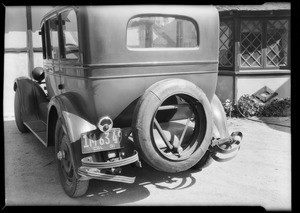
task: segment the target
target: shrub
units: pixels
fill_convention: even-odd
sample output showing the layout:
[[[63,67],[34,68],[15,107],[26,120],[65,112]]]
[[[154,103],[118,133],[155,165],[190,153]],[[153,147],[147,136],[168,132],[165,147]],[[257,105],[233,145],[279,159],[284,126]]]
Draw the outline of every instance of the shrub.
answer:
[[[286,98],[284,99],[274,99],[269,103],[265,104],[264,109],[262,113],[262,116],[267,117],[275,117],[286,116],[290,114],[290,111],[291,103],[290,99]]]
[[[247,117],[255,116],[262,117],[260,116],[267,117],[280,117],[289,115],[291,102],[289,98],[281,99],[274,99],[269,102],[265,103],[264,103],[257,99],[252,95],[244,94],[246,95],[241,96],[237,103],[232,103],[228,98],[223,104],[224,110],[227,116],[234,117],[242,117],[243,115]]]
[[[262,114],[264,107],[264,103],[263,103],[255,98],[253,95],[245,95],[241,96],[238,102],[238,105],[239,109],[243,115],[244,114],[246,117],[253,116],[259,116]]]
[[[236,104],[231,102],[228,98],[223,104],[224,110],[226,114],[226,116],[233,117],[239,117],[239,112],[238,112]]]

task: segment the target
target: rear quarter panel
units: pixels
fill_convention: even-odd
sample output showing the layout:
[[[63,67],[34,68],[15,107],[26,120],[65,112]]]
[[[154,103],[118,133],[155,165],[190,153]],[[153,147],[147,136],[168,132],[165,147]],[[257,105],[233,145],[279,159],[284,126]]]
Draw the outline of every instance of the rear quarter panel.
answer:
[[[107,115],[114,119],[128,106],[142,95],[146,89],[156,82],[168,78],[181,78],[192,82],[200,87],[205,93],[210,101],[214,94],[217,81],[217,74],[214,70],[216,65],[204,64],[202,65],[182,65],[184,68],[180,66],[153,66],[149,67],[105,68],[83,69],[84,74],[90,73],[91,77],[76,77],[62,76],[64,79],[65,91],[70,91],[78,93],[82,98],[79,104],[85,109],[90,121],[96,123],[99,117]],[[76,73],[76,69],[69,69],[68,72],[72,70]],[[98,72],[102,74],[99,76],[95,75]],[[201,66],[203,70],[198,70]]]

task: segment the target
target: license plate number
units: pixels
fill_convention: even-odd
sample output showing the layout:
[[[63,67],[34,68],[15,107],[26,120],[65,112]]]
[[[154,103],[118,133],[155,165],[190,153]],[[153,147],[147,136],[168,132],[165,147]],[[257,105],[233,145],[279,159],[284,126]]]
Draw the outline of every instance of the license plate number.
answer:
[[[97,152],[107,150],[116,149],[120,148],[120,143],[122,135],[121,133],[121,129],[117,128],[114,128],[109,131],[101,133],[94,131],[87,133],[81,134],[81,144],[82,152],[83,154]]]

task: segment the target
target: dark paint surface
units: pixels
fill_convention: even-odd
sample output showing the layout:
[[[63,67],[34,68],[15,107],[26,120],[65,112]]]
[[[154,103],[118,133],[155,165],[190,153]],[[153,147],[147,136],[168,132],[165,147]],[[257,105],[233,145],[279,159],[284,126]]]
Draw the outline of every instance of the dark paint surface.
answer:
[[[95,124],[99,117],[108,115],[113,119],[118,118],[128,123],[131,115],[125,114],[133,111],[125,108],[134,108],[134,101],[140,97],[148,87],[161,80],[168,78],[179,78],[191,81],[204,91],[210,101],[215,93],[217,79],[218,59],[219,21],[218,12],[213,6],[143,6],[97,6],[75,7],[60,7],[46,15],[42,23],[57,12],[73,9],[77,10],[78,26],[78,33],[80,57],[79,61],[57,60],[45,60],[46,80],[50,97],[69,92],[76,93],[80,98],[80,103],[76,101],[72,104],[79,104],[80,108],[84,108],[88,119],[91,123]],[[195,23],[199,34],[199,46],[195,48],[129,49],[126,44],[127,23],[135,16],[159,14],[189,18]],[[58,89],[58,85],[63,85],[63,90]]]

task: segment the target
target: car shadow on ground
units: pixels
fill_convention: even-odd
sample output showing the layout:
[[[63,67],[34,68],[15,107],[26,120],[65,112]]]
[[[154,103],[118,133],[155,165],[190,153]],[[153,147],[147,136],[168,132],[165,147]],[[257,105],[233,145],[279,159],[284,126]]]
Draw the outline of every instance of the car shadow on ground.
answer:
[[[136,178],[135,182],[131,184],[103,181],[91,180],[89,189],[85,196],[86,198],[95,199],[99,199],[99,202],[103,205],[113,205],[131,203],[140,200],[144,199],[150,195],[150,193],[146,187],[153,187],[160,190],[179,190],[190,187],[195,184],[196,180],[192,175],[192,173],[198,171],[191,169],[185,172],[175,173],[167,173],[156,170],[150,166],[146,163],[142,161],[142,168],[127,166],[123,167],[122,171],[122,175],[132,176],[131,177],[135,176]],[[172,143],[181,136],[184,125],[180,123],[173,123],[162,124],[163,130],[167,137]],[[158,140],[159,137],[155,139],[158,146],[164,146],[160,144],[164,143]],[[188,129],[186,134],[183,140],[183,143],[185,138],[189,138],[190,130]],[[128,141],[127,146],[129,146],[129,143],[133,143],[131,135]]]
[[[166,173],[155,170],[144,162],[142,162],[142,168],[127,166],[123,167],[124,172],[123,175],[134,176],[137,178],[133,184],[96,180],[90,180],[90,185],[88,190],[86,194],[80,199],[87,200],[93,200],[94,204],[96,199],[100,205],[125,205],[129,203],[133,203],[146,198],[151,194],[147,188],[148,187],[154,187],[160,190],[180,190],[191,187],[196,183],[196,179],[192,175],[193,172],[199,172],[199,170],[195,170],[191,169],[187,171],[178,173]]]
[[[154,189],[163,190],[180,190],[191,187],[196,183],[196,179],[193,177],[193,173],[200,171],[191,169],[187,171],[178,173],[165,173],[156,170],[142,161],[142,168],[130,165],[122,167],[122,175],[133,177],[136,177],[135,182],[131,184],[90,179],[90,185],[85,195],[76,199],[82,204],[87,205],[125,205],[134,203],[144,199],[150,196],[150,191]],[[55,179],[59,185],[59,181],[58,175],[56,172],[56,166],[54,156],[54,147],[45,148],[31,133],[23,134],[19,133],[15,125],[15,121],[5,121],[6,131],[6,140],[13,140],[15,133],[19,141],[22,135],[22,143],[27,143],[27,149],[34,154],[29,156],[22,152],[19,156],[20,159],[24,154],[26,160],[35,156],[35,158],[44,161],[39,164],[42,168],[37,172],[46,172],[50,175],[49,171],[54,172],[51,176],[55,176]],[[35,170],[33,165],[29,170]]]

